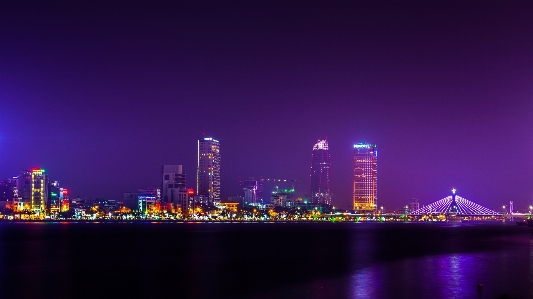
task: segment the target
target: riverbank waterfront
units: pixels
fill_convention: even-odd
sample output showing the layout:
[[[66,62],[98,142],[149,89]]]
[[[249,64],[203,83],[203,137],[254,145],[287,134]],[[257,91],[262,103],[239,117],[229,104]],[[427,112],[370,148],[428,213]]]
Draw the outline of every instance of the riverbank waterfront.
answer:
[[[350,223],[296,222],[285,223],[129,222],[124,226],[118,222],[0,222],[0,293],[6,298],[91,298],[99,296],[135,297],[242,298],[478,298],[477,284],[482,283],[482,298],[495,298],[506,294],[515,298],[530,298],[533,294],[530,289],[533,278],[533,242],[530,228],[517,226],[510,223]]]

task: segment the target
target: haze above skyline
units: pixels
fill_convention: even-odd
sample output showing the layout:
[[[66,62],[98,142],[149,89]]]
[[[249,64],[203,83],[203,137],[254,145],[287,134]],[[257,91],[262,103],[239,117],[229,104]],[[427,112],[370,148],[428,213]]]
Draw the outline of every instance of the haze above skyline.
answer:
[[[308,194],[312,146],[327,135],[331,152],[333,205],[345,208],[351,205],[353,170],[353,143],[365,142],[378,144],[378,204],[394,210],[416,197],[424,205],[447,196],[454,186],[462,197],[498,211],[512,199],[519,210],[533,203],[533,118],[533,51],[531,3],[524,1],[461,2],[457,1],[407,2],[333,1],[263,2],[249,1],[139,2],[0,2],[0,179],[8,178],[27,168],[42,167],[74,196],[121,199],[124,192],[159,186],[162,164],[183,164],[188,186],[195,187],[197,139],[204,135],[220,140],[222,200],[237,193],[239,178],[258,177],[302,180]]]

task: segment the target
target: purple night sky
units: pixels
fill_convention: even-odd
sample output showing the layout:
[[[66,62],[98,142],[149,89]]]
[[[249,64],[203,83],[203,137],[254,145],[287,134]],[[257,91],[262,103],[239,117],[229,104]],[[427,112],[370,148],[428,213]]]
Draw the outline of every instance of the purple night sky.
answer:
[[[460,196],[496,210],[513,199],[517,210],[533,204],[533,116],[533,4],[529,1],[420,1],[398,2],[351,1],[289,2],[283,1],[97,2],[59,1],[49,2],[3,1],[0,5],[0,179],[7,179],[23,169],[42,167],[74,196],[122,199],[123,192],[158,186],[162,164],[183,164],[189,186],[195,186],[196,142],[204,133],[221,141],[222,199],[237,194],[239,177],[301,178],[308,193],[312,145],[320,138],[328,136],[331,151],[333,204],[344,209],[351,205],[353,143],[366,142],[378,144],[378,204],[392,211],[415,197],[424,205],[447,196],[454,186]]]

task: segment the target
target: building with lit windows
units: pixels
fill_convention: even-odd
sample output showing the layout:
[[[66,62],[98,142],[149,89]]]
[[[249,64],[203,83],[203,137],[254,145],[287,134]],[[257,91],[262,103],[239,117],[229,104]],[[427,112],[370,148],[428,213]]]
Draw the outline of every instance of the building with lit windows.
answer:
[[[60,199],[61,205],[60,212],[64,212],[69,211],[70,205],[70,203],[68,189],[64,188],[60,188]]]
[[[228,211],[233,213],[237,213],[238,211],[239,202],[220,202],[218,205],[219,208],[224,209]]]
[[[295,202],[293,199],[293,194],[292,190],[278,190],[273,192],[270,199],[270,203],[274,206],[291,207],[295,206]]]
[[[377,206],[377,148],[375,144],[366,144],[360,143],[354,145],[354,167],[353,190],[353,206],[356,213],[371,213],[376,212]]]
[[[37,217],[42,217],[48,215],[56,215],[60,212],[68,211],[70,203],[68,196],[68,190],[65,188],[59,188],[59,181],[51,181],[46,174],[44,169],[32,169],[31,171],[25,170],[21,171],[20,174],[9,179],[10,185],[12,186],[13,196],[9,204],[10,209],[17,212],[28,211],[33,211]]]
[[[310,192],[310,199],[311,203],[324,204],[331,204],[331,172],[330,168],[331,164],[330,159],[330,153],[327,139],[323,140],[319,140],[313,147],[312,152],[311,173],[310,178],[311,183]]]
[[[197,196],[203,196],[208,200],[205,204],[212,205],[216,202],[220,202],[220,145],[219,141],[212,138],[203,138],[198,140],[197,173]]]
[[[160,189],[139,189],[136,195],[137,195],[137,205],[138,203],[137,209],[142,215],[146,215],[150,211],[154,212],[156,205],[160,198]],[[172,193],[173,191],[174,190],[169,191]]]
[[[31,171],[24,170],[16,177],[17,192],[16,199],[17,197],[16,207],[17,205],[16,211],[31,210],[32,192],[32,175]]]
[[[51,214],[56,214],[60,212],[61,212],[61,200],[60,198],[61,194],[61,190],[59,186],[59,182],[57,181],[50,181],[48,184],[48,192],[49,190],[47,205],[46,210]]]
[[[124,198],[122,204],[123,207],[128,209],[132,211],[137,211],[144,215],[151,211],[153,212],[157,204],[160,203],[161,195],[161,189],[157,188],[153,188],[151,189],[140,189],[136,192],[128,192],[124,193]],[[173,189],[172,188],[170,192],[171,194]]]
[[[46,208],[48,204],[48,183],[47,176],[44,169],[33,169],[31,172],[31,208],[37,215],[41,215],[46,214]]]

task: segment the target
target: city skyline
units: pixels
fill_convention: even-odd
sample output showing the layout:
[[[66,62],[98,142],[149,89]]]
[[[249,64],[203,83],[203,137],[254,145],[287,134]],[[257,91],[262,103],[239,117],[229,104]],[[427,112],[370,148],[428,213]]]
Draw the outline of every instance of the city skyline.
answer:
[[[280,207],[293,208],[292,204],[272,198],[263,200],[262,194],[264,181],[292,184],[292,191],[279,189],[280,194],[295,193],[294,183],[298,180],[268,179],[261,178],[257,180],[252,177],[239,182],[240,192],[225,199],[215,197],[220,191],[220,142],[210,137],[198,138],[197,173],[197,185],[205,185],[203,190],[188,188],[182,165],[162,165],[160,188],[139,189],[135,192],[127,191],[122,198],[94,198],[82,197],[72,198],[74,204],[80,200],[84,203],[89,199],[89,202],[110,201],[119,206],[133,210],[140,208],[142,213],[147,213],[147,203],[151,200],[151,205],[160,204],[163,209],[185,211],[198,204],[213,207],[221,202],[237,204],[243,207],[270,204]],[[31,171],[23,170],[17,175],[0,181],[1,193],[9,208],[30,211],[37,215],[62,212],[62,206],[66,203],[67,211],[70,204],[67,188],[59,188],[59,181],[53,181],[49,179],[45,169],[34,167]],[[353,206],[345,209],[360,213],[384,213],[384,206],[379,207],[377,199],[377,145],[359,143],[353,145]],[[313,205],[336,205],[331,200],[329,189],[324,187],[329,185],[330,162],[328,141],[327,138],[317,142],[313,147],[311,174],[311,182],[318,180],[320,184],[311,185],[311,193],[305,194],[299,188],[296,193],[301,198],[289,197],[296,202]],[[419,210],[418,199],[410,198],[409,205],[397,207],[386,207],[390,210],[401,212],[405,209],[410,211],[426,211],[434,208],[440,211],[445,204],[456,203],[448,197],[425,205]],[[467,200],[462,209],[456,204],[451,206],[461,210],[483,210],[496,212]],[[513,213],[513,201],[509,202],[509,214]],[[324,185],[320,182],[324,174],[328,182]],[[278,185],[270,193],[278,193]],[[464,199],[460,197],[459,205],[464,205]],[[327,192],[313,192],[314,188]],[[452,188],[452,193],[455,198],[456,189]],[[528,205],[530,212],[533,205]]]
[[[400,207],[416,197],[421,204],[434,202],[453,187],[459,189],[464,197],[493,209],[512,198],[516,208],[527,207],[533,200],[533,122],[532,118],[533,42],[528,31],[533,24],[530,14],[532,3],[493,1],[489,3],[455,1],[392,3],[354,1],[263,3],[238,2],[178,3],[132,3],[126,10],[121,3],[41,2],[38,6],[15,1],[0,4],[0,177],[8,178],[24,169],[41,166],[71,190],[71,197],[121,198],[124,192],[160,186],[161,165],[182,165],[189,186],[195,186],[197,148],[195,144],[200,136],[213,136],[222,142],[221,199],[238,194],[243,177],[287,178],[305,181],[304,186],[309,186],[309,147],[321,136],[329,136],[333,200],[344,208],[352,206],[353,143],[374,143],[380,146],[379,169],[379,206]]]

